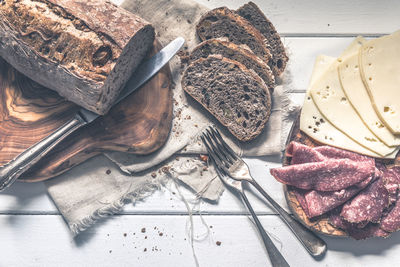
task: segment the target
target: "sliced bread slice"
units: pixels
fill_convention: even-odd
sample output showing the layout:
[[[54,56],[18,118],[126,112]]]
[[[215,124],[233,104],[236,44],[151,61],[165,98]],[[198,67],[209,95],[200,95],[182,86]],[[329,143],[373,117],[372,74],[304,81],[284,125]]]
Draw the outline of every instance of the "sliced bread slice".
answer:
[[[217,119],[237,138],[242,141],[248,141],[253,139],[259,135],[262,131],[269,118],[271,111],[271,97],[268,88],[260,77],[252,70],[247,69],[244,65],[236,61],[217,55],[211,55],[206,58],[201,58],[191,63],[185,71],[183,76],[182,83],[182,88],[205,108]]]
[[[289,59],[285,51],[285,49],[280,37],[271,21],[269,21],[261,10],[259,9],[257,5],[252,2],[250,2],[237,9],[236,13],[250,22],[255,28],[261,32],[268,41],[270,51],[273,57],[270,65],[275,75],[278,76],[283,72]]]
[[[269,62],[272,56],[267,46],[268,42],[261,33],[246,20],[232,11],[225,7],[221,7],[212,10],[203,15],[197,25],[196,30],[199,37],[202,41],[210,39],[226,37],[232,42],[239,45],[244,44],[248,46],[253,52],[267,63]]]
[[[231,42],[218,39],[211,39],[205,41],[196,46],[190,55],[189,62],[195,61],[200,58],[206,58],[210,55],[214,54],[218,54],[230,59],[235,60],[243,64],[249,69],[253,69],[264,81],[272,93],[275,86],[275,79],[273,74],[269,66],[262,60],[253,53],[250,49],[246,49],[245,47],[239,46]]]

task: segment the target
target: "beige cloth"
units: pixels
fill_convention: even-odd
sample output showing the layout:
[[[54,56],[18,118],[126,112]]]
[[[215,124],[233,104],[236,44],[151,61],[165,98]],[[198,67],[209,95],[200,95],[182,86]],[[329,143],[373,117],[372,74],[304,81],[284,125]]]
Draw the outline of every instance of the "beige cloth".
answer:
[[[84,230],[99,219],[119,211],[125,203],[134,202],[150,194],[167,181],[171,179],[178,179],[189,186],[198,196],[214,201],[218,200],[223,190],[222,184],[215,174],[212,166],[208,167],[205,162],[201,161],[198,155],[179,155],[179,161],[175,153],[204,153],[204,149],[197,138],[202,129],[213,123],[219,126],[206,111],[185,95],[180,85],[180,79],[182,70],[179,58],[175,57],[170,64],[175,85],[174,92],[174,111],[173,128],[165,145],[155,153],[145,156],[138,156],[121,153],[107,153],[106,156],[118,165],[118,167],[101,155],[86,162],[66,173],[54,179],[45,182],[49,193],[73,233]],[[126,0],[122,6],[148,20],[155,26],[159,40],[164,44],[179,36],[183,36],[187,42],[187,48],[192,49],[196,44],[195,23],[198,19],[208,9],[190,0]],[[278,86],[275,91],[273,98],[273,110],[269,123],[262,135],[254,141],[247,144],[241,145],[235,141],[221,128],[222,133],[227,135],[227,139],[238,153],[248,155],[267,155],[279,153],[281,149],[281,135],[284,112],[288,107],[282,87]]]
[[[51,197],[64,218],[68,226],[73,234],[77,234],[92,225],[99,219],[106,217],[120,211],[125,203],[134,203],[150,195],[161,186],[166,184],[171,179],[175,179],[179,178],[190,183],[194,193],[200,198],[205,198],[216,202],[223,191],[223,187],[216,175],[213,167],[195,157],[186,157],[172,158],[162,166],[158,165],[153,167],[146,172],[133,175],[128,175],[120,171],[118,167],[103,156],[97,156],[78,166],[58,177],[44,182]]]

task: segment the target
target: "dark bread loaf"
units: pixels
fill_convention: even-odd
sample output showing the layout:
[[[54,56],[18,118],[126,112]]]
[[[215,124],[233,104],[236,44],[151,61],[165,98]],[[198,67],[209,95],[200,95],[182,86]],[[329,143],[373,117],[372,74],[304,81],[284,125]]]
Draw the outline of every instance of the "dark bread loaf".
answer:
[[[190,55],[189,62],[195,61],[200,58],[206,58],[210,55],[214,54],[222,55],[222,56],[239,62],[246,66],[249,69],[253,69],[264,81],[272,93],[275,86],[275,81],[274,76],[269,66],[262,60],[254,54],[251,50],[235,44],[231,42],[217,39],[211,39],[205,41],[196,46]]]
[[[270,51],[272,54],[272,61],[269,63],[275,75],[278,76],[283,72],[286,66],[288,59],[281,39],[274,26],[266,17],[263,12],[259,9],[257,5],[252,2],[250,2],[237,9],[236,13],[247,20],[257,29],[261,32],[268,41]]]
[[[246,20],[232,11],[225,7],[221,7],[212,10],[203,15],[197,25],[196,30],[198,35],[202,41],[210,39],[226,37],[232,42],[239,45],[243,44],[247,45],[256,55],[268,63],[272,57],[270,52],[266,45],[268,42],[261,33]]]
[[[236,137],[242,141],[248,141],[253,139],[260,134],[269,118],[271,110],[271,97],[268,88],[260,77],[252,70],[247,69],[244,65],[236,61],[222,57],[221,55],[211,55],[206,58],[201,58],[191,63],[185,71],[182,80],[182,88],[211,113],[216,118]]]
[[[51,89],[55,90],[62,96],[98,114],[105,114],[113,104],[122,88],[154,42],[154,29],[149,23],[133,14],[107,1],[97,0],[26,0],[22,1],[4,0],[0,3],[0,55],[18,70],[33,80]]]

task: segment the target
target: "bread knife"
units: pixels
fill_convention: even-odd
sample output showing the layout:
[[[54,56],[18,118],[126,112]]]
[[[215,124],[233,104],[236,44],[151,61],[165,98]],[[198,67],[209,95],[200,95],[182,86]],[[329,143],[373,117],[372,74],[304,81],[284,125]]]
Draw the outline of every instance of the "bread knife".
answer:
[[[68,136],[80,128],[90,123],[100,116],[99,115],[84,108],[81,108],[74,116],[74,117],[52,133],[24,151],[15,158],[4,165],[0,167],[0,191],[1,191],[10,186],[24,173],[48,153],[59,143]],[[183,45],[185,41],[182,37],[178,37],[149,59],[140,64],[139,66],[127,83],[117,99],[113,104],[113,106],[117,104],[137,89],[157,73],[180,49]]]

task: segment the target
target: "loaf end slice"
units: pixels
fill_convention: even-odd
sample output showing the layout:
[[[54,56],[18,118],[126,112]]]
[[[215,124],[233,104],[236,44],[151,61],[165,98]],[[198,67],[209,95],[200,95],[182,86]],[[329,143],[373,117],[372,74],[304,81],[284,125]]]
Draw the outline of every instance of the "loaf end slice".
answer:
[[[194,48],[190,55],[189,59],[189,63],[196,60],[200,58],[206,58],[210,55],[215,54],[222,55],[223,57],[238,61],[244,65],[249,69],[254,70],[264,81],[268,87],[271,92],[273,92],[275,85],[275,79],[273,74],[269,66],[262,60],[254,54],[251,50],[235,44],[231,42],[223,40],[217,39],[211,39],[203,42]]]
[[[285,51],[285,49],[280,37],[271,21],[267,19],[265,15],[258,7],[255,3],[250,2],[237,9],[236,13],[250,22],[255,28],[261,32],[268,41],[270,51],[272,54],[272,59],[270,65],[275,75],[278,76],[282,74],[286,66],[289,59]]]
[[[253,52],[267,63],[269,62],[272,56],[266,44],[268,42],[261,33],[246,20],[232,11],[225,7],[221,7],[212,10],[203,15],[196,27],[197,34],[202,41],[215,38],[221,38],[226,37],[232,42],[239,45],[244,44],[248,46]]]
[[[222,57],[221,55],[211,55],[206,58],[201,58],[192,62],[184,72],[182,80],[182,88],[212,114],[223,125],[237,138],[242,141],[249,141],[257,137],[262,131],[269,118],[271,111],[271,97],[268,88],[260,77],[252,70],[247,69],[245,66],[237,61]]]
[[[154,38],[154,29],[149,23],[133,14],[107,1],[99,0],[42,0],[38,1],[30,0],[18,1],[4,0],[0,6],[0,55],[19,71],[36,82],[56,91],[65,98],[98,114],[104,114],[109,110],[127,81],[153,44]]]

